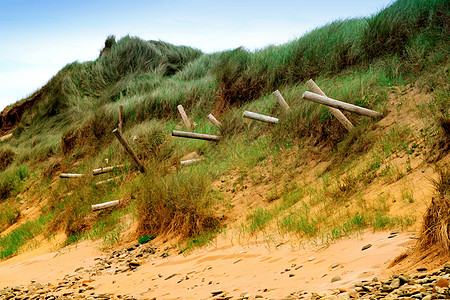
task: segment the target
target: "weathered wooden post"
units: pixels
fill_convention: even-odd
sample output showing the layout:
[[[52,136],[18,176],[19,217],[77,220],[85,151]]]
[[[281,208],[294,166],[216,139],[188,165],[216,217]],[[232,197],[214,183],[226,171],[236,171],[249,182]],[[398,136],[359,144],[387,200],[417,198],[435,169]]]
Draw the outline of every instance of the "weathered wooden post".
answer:
[[[104,173],[111,172],[117,169],[124,167],[124,165],[116,165],[118,166],[113,166],[101,168],[95,169],[92,171],[94,176],[97,175],[103,174]]]
[[[221,129],[221,123],[211,114],[210,113],[207,117],[209,121],[219,129]]]
[[[244,111],[243,116],[245,118],[247,118],[264,122],[269,123],[275,124],[279,122],[280,121],[276,118],[260,114],[248,111]]]
[[[182,137],[187,138],[198,139],[210,141],[218,141],[220,140],[220,136],[210,135],[206,134],[202,134],[190,132],[179,131],[173,130],[172,132],[172,136]]]
[[[283,109],[285,113],[289,110],[290,107],[289,106],[279,91],[280,90],[276,90],[273,94],[276,99],[280,105]]]
[[[85,174],[80,174],[66,173],[62,173],[58,176],[61,178],[80,178],[86,176]]]
[[[0,137],[0,142],[4,141],[12,137],[14,135],[11,133],[8,134]]]
[[[328,106],[326,106],[330,111],[347,130],[349,131],[355,127],[352,124],[341,111],[335,108]],[[306,82],[307,87],[310,91],[317,94],[324,96],[326,96],[326,95],[317,85],[312,79],[311,79]]]
[[[115,181],[121,179],[121,176],[117,176],[117,177],[110,178],[102,181],[100,181],[94,184],[96,185],[100,185]]]
[[[203,158],[195,158],[197,159],[193,159],[180,161],[180,165],[188,165],[193,164],[199,162],[203,160]]]
[[[92,205],[91,206],[92,210],[94,211],[104,209],[115,206],[120,204],[120,200],[113,200],[115,201],[111,201],[103,203]]]
[[[186,113],[182,105],[178,105],[177,108],[181,116],[186,127],[190,130],[192,130],[192,126]]]
[[[381,113],[365,108],[337,100],[323,96],[307,91],[305,91],[302,96],[303,99],[311,101],[328,106],[342,109],[362,115],[371,117],[375,118],[381,116]]]
[[[145,169],[144,165],[140,162],[137,156],[133,151],[129,145],[123,137],[120,131],[116,128],[116,129],[112,130],[116,137],[125,149],[128,154],[132,158],[139,168],[139,170],[143,173],[145,173]]]
[[[118,128],[120,132],[123,132],[123,105],[120,105],[119,108],[119,119]]]

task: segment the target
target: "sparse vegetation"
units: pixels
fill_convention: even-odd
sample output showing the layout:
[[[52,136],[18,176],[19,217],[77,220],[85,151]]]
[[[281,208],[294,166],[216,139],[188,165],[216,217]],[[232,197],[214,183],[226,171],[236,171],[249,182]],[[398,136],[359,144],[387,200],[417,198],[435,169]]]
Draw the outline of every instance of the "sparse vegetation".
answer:
[[[433,181],[436,190],[438,194],[432,201],[427,210],[423,218],[423,223],[421,231],[421,236],[416,246],[416,252],[419,253],[422,258],[424,253],[435,250],[444,254],[449,254],[450,248],[450,170],[448,166],[442,166],[438,171],[439,175],[439,179]]]
[[[311,31],[300,38],[279,46],[270,46],[254,52],[242,48],[210,54],[188,47],[126,36],[119,39],[109,35],[98,59],[89,62],[68,64],[40,90],[15,107],[6,109],[1,116],[0,133],[12,131],[13,137],[0,143],[0,204],[22,193],[37,197],[44,203],[41,218],[17,228],[1,239],[2,258],[15,254],[20,246],[35,235],[36,231],[25,232],[33,222],[51,232],[63,229],[71,243],[83,238],[103,238],[106,247],[121,240],[120,224],[125,215],[132,215],[138,224],[138,236],[177,235],[187,239],[186,250],[213,237],[225,222],[232,198],[237,195],[245,199],[249,183],[261,188],[263,205],[240,213],[247,216],[244,227],[253,234],[274,226],[282,233],[290,232],[306,238],[321,236],[334,239],[364,228],[382,229],[412,224],[411,216],[392,216],[389,211],[390,202],[383,197],[372,203],[363,196],[364,189],[380,180],[387,184],[396,182],[416,167],[409,157],[405,167],[399,168],[393,157],[407,155],[422,155],[430,161],[436,161],[449,151],[448,67],[449,63],[449,2],[444,0],[399,0],[371,17],[336,21]],[[435,115],[420,134],[403,122],[380,125],[377,121],[345,113],[356,127],[348,133],[325,107],[301,99],[305,81],[311,78],[331,97],[380,111],[386,116],[393,112],[399,113],[407,104],[396,100],[394,108],[387,106],[397,91],[393,86],[406,86],[397,95],[405,94],[407,82],[436,97],[420,113]],[[90,173],[96,167],[124,163],[128,166],[119,172],[120,181],[98,187],[90,176],[78,180],[54,182],[58,172]],[[219,143],[170,138],[170,131],[181,127],[176,107],[179,103],[183,105],[192,121],[197,123],[196,132],[219,134],[223,137]],[[123,134],[149,169],[145,174],[139,174],[111,132],[116,127],[119,104],[124,106],[125,121]],[[243,108],[281,118],[280,124],[270,125],[241,119]],[[89,205],[116,199],[126,199],[116,212],[109,210],[93,214]],[[205,158],[200,164],[184,167],[178,165],[179,159],[192,151]],[[280,90],[292,108],[284,115],[270,93],[276,89]],[[12,213],[0,215],[0,226],[6,228],[18,219],[21,211],[13,204]],[[317,181],[307,182],[302,175],[312,169],[311,162],[328,164],[317,170]],[[220,131],[204,118],[211,112],[223,123]],[[402,196],[409,204],[414,202],[413,193],[406,189]],[[228,174],[238,174],[236,180],[231,183],[219,180]],[[16,235],[21,236],[16,248],[10,246]]]

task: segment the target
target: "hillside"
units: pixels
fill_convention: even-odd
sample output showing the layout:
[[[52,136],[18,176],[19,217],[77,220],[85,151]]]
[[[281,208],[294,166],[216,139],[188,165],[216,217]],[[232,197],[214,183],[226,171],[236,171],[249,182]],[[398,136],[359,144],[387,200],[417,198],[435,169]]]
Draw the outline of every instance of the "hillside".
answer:
[[[60,247],[87,241],[107,251],[138,242],[157,243],[169,255],[199,253],[196,248],[220,242],[243,245],[261,242],[268,245],[333,244],[356,234],[397,230],[417,233],[420,239],[390,267],[401,272],[426,264],[431,271],[449,260],[450,238],[449,162],[450,137],[449,74],[450,4],[443,0],[399,0],[369,18],[334,21],[284,45],[268,47],[252,52],[242,48],[210,54],[185,46],[176,46],[160,41],[145,41],[137,37],[126,36],[118,40],[110,36],[96,61],[70,63],[31,96],[5,109],[0,116],[0,257],[5,263],[37,249],[55,250]],[[380,112],[380,116],[373,118],[342,111],[355,128],[347,130],[325,106],[302,99],[309,79],[313,79],[328,97]],[[119,124],[119,106],[123,106],[124,118],[122,134],[144,166],[139,169],[112,132]],[[171,136],[173,129],[220,136],[216,143]],[[277,125],[242,118],[244,110],[279,118]],[[119,199],[120,205],[92,212],[91,205]],[[194,126],[190,130],[182,121],[177,108],[181,103]],[[278,89],[291,108],[285,112],[271,93]],[[112,172],[94,176],[91,170],[123,164]],[[206,117],[211,112],[221,123],[220,128],[213,125]],[[60,173],[86,174],[79,178],[59,178]],[[180,161],[194,158],[203,159],[191,165],[181,165]],[[400,243],[394,254],[400,254]],[[95,184],[110,179],[106,184]]]

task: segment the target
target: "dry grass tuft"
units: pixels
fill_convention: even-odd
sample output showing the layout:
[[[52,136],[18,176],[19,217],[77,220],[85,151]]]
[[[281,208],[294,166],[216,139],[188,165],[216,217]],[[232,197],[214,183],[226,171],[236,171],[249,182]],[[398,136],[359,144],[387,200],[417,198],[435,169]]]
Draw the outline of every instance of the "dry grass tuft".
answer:
[[[447,165],[438,170],[440,177],[438,180],[433,180],[436,190],[439,193],[437,197],[433,199],[423,218],[423,223],[421,231],[421,235],[416,246],[415,252],[417,253],[427,252],[431,249],[439,249],[442,254],[450,255],[450,169]]]

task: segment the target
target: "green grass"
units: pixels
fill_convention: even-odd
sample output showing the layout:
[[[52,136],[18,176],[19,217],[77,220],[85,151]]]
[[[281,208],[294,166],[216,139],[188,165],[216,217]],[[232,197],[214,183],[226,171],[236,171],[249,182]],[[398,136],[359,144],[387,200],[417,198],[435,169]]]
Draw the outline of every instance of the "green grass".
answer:
[[[42,233],[42,230],[48,221],[52,216],[50,215],[42,215],[38,220],[28,222],[10,232],[9,234],[5,236],[0,238],[0,259],[4,259],[16,254],[17,254],[21,247],[25,244],[33,239],[37,235]]]
[[[312,77],[328,96],[385,113],[391,87],[415,83],[436,98],[421,111],[431,127],[427,129],[428,143],[436,152],[448,150],[449,111],[448,107],[449,5],[446,0],[399,0],[371,17],[334,21],[286,44],[250,51],[242,48],[209,54],[184,46],[176,46],[160,41],[146,41],[136,37],[126,36],[116,41],[111,35],[104,44],[109,49],[94,61],[69,63],[33,96],[37,105],[23,113],[10,139],[0,144],[0,202],[9,200],[30,188],[48,201],[43,214],[54,213],[49,221],[50,230],[65,230],[71,242],[90,234],[91,238],[103,238],[107,246],[121,239],[120,227],[113,226],[122,216],[110,211],[92,216],[90,204],[125,198],[139,224],[139,235],[170,233],[193,239],[191,245],[202,244],[203,238],[221,226],[221,214],[230,201],[211,186],[227,173],[240,174],[232,192],[239,193],[247,188],[247,181],[257,185],[270,185],[270,193],[264,198],[274,205],[248,212],[248,229],[253,233],[276,224],[279,230],[309,237],[328,233],[335,238],[364,227],[385,228],[408,222],[390,217],[384,209],[376,216],[361,212],[345,213],[335,219],[324,214],[328,205],[352,205],[351,201],[379,175],[390,183],[405,175],[387,160],[390,156],[410,151],[415,132],[400,124],[379,136],[376,121],[346,113],[355,128],[348,133],[326,108],[302,99],[305,81]],[[127,163],[128,167],[121,173],[121,181],[97,188],[90,178],[49,185],[56,174],[63,172],[89,173],[94,168],[106,165],[105,158],[111,164]],[[171,130],[183,128],[176,107],[179,103],[183,105],[192,121],[199,123],[194,132],[221,134],[222,140],[216,143],[170,137]],[[294,181],[300,168],[311,157],[332,161],[331,165],[318,177],[324,179],[321,186],[313,188]],[[117,125],[119,104],[124,106],[125,122],[123,134],[149,170],[145,175],[137,173],[130,159],[111,133]],[[241,119],[244,109],[279,117],[283,122],[272,125]],[[194,150],[205,158],[201,163],[183,168],[176,166],[181,157]],[[276,88],[281,91],[291,108],[285,116],[271,94]],[[349,172],[353,160],[360,157],[367,158],[367,163],[363,168]],[[204,118],[212,111],[223,126],[220,131]],[[288,168],[282,161],[286,153],[300,154]],[[2,222],[7,225],[17,219],[13,210]],[[319,154],[300,152],[313,146],[322,149]],[[268,175],[256,175],[251,172],[255,167],[267,171]],[[411,203],[413,198],[406,193],[404,197]],[[412,171],[409,163],[405,172]]]

